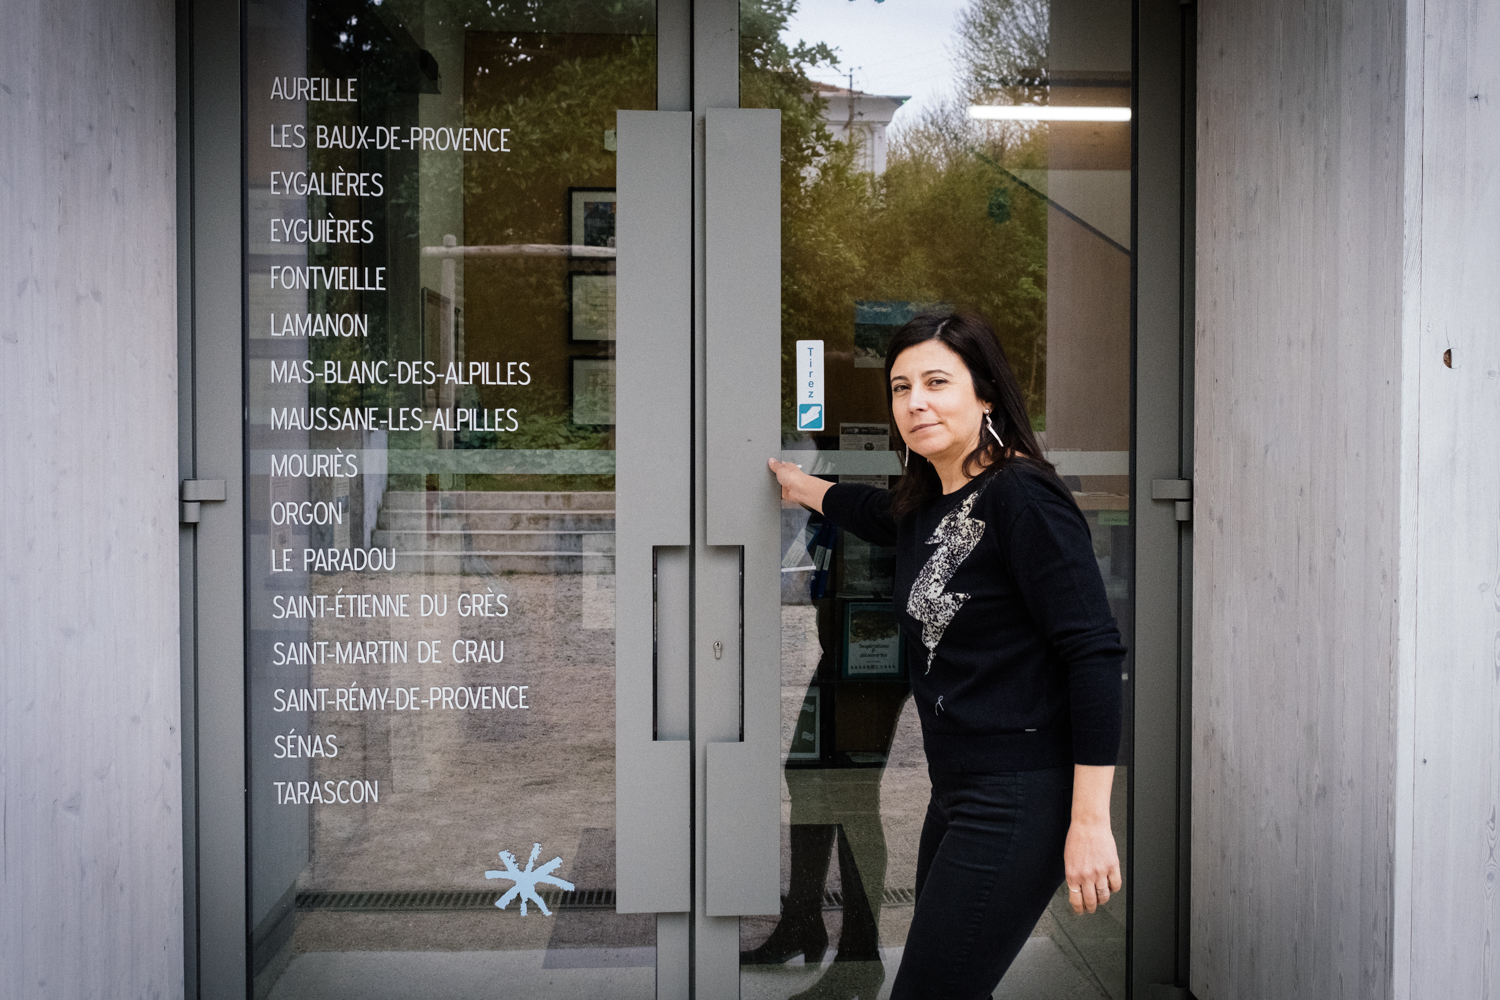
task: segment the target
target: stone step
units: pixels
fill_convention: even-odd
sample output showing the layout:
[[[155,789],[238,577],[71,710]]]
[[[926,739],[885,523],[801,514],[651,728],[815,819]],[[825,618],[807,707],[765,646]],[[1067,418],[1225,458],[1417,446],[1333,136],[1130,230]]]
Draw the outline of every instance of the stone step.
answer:
[[[611,510],[590,511],[544,510],[503,510],[453,511],[391,510],[380,508],[377,527],[399,530],[424,530],[429,528],[470,526],[475,530],[546,530],[554,528],[561,530],[614,530],[615,512]]]
[[[394,510],[381,510],[377,528],[393,531],[467,530],[474,531],[597,531],[613,532],[615,528],[614,511],[488,510],[448,511]]]
[[[499,531],[475,531],[467,529],[443,529],[432,531],[398,531],[378,529],[372,533],[372,546],[380,548],[395,548],[398,555],[413,552],[474,553],[497,552],[554,552],[566,554],[589,553],[611,555],[614,551],[614,531],[563,531],[541,530]]]
[[[613,513],[615,506],[614,492],[511,491],[387,491],[382,500],[382,509],[389,512],[404,511],[422,512],[429,511],[457,512],[470,511],[584,511]]]
[[[614,556],[610,554],[558,551],[408,551],[397,553],[396,572],[451,575],[488,573],[498,575],[512,573],[612,575],[615,571]]]
[[[612,574],[614,570],[614,493],[606,492],[389,491],[384,495],[371,545],[395,549],[398,572],[459,573],[507,572]]]

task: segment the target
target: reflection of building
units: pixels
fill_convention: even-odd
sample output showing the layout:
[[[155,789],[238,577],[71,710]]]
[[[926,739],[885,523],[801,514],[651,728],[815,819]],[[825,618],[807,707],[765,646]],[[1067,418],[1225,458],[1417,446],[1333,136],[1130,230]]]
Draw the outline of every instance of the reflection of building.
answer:
[[[877,95],[814,82],[815,94],[827,102],[823,114],[826,124],[837,141],[855,140],[859,146],[857,162],[861,170],[879,175],[885,171],[887,152],[887,130],[896,112],[910,97]]]

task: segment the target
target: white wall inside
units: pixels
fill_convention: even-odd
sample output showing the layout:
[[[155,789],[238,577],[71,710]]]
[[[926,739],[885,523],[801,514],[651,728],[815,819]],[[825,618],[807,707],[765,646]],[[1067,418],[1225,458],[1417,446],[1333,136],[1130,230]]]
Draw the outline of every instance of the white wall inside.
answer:
[[[60,1],[6,5],[0,40],[0,316],[0,785],[4,819],[0,859],[0,995],[7,997],[172,997],[183,991],[182,837],[178,585],[174,5],[168,0]]]

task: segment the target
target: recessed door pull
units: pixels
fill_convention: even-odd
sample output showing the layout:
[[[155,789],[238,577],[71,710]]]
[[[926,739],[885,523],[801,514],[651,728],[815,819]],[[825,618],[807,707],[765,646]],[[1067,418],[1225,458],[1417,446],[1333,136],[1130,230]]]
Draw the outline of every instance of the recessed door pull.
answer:
[[[722,659],[722,653],[723,649],[722,642],[716,640],[713,644],[714,658],[717,660]]]
[[[206,502],[223,502],[228,498],[225,480],[211,480],[190,479],[180,481],[180,524],[198,524],[201,520],[201,503]]]

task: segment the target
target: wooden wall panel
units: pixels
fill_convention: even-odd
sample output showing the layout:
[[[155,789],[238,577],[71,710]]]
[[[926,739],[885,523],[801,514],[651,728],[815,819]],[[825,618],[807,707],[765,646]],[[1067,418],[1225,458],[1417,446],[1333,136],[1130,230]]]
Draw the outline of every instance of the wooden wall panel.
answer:
[[[1408,683],[1402,689],[1403,774],[1398,787],[1411,798],[1402,816],[1397,895],[1397,997],[1492,997],[1500,994],[1500,846],[1496,836],[1500,801],[1500,262],[1500,13],[1500,4],[1446,0],[1412,5],[1408,31],[1408,204],[1406,408],[1410,457],[1406,465],[1415,484],[1405,497],[1403,572]]]
[[[173,997],[183,993],[182,845],[178,585],[174,5],[168,0],[6,2],[0,40],[0,513],[0,809],[0,996],[11,998]]]
[[[1191,988],[1200,1000],[1246,997],[1369,998],[1390,991],[1399,526],[1401,473],[1402,16],[1400,0],[1263,0],[1199,4],[1197,198]]]

